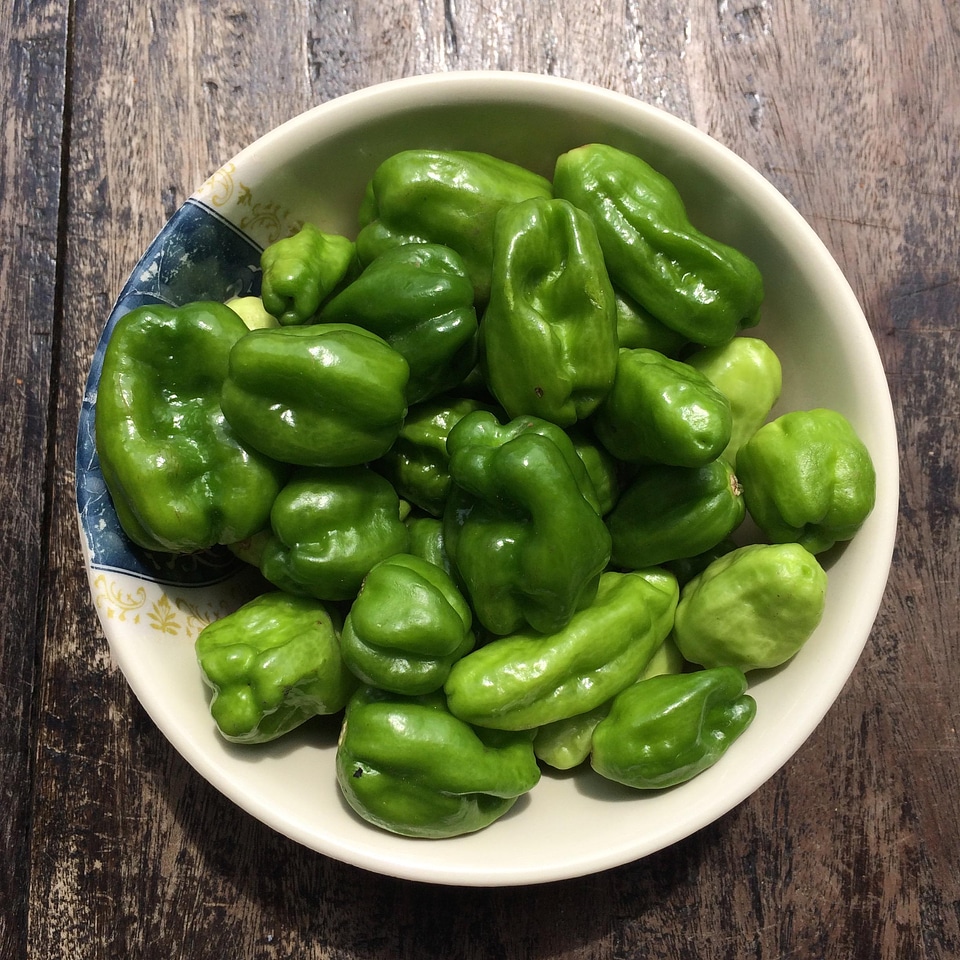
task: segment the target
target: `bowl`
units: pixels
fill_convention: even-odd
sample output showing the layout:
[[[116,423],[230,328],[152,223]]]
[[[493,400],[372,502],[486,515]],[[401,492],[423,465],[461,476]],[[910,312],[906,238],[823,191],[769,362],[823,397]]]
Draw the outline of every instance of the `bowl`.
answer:
[[[380,84],[317,106],[266,134],[217,170],[167,223],[133,270],[103,331],[84,394],[77,448],[77,507],[91,594],[115,661],[152,720],[194,769],[233,802],[275,830],[322,854],[385,875],[436,883],[483,886],[537,883],[582,876],[637,860],[691,835],[737,806],[783,766],[807,739],[841,692],[868,639],[884,590],[894,545],[898,497],[898,453],[890,394],[871,330],[839,267],[805,220],[763,176],[714,139],[665,112],[608,90],[554,77],[500,72],[466,72],[422,76]],[[504,818],[479,833],[443,840],[415,840],[388,834],[359,820],[343,802],[334,779],[337,720],[313,722],[273,744],[247,748],[227,744],[216,733],[194,655],[194,639],[207,622],[237,607],[250,589],[249,574],[227,553],[185,558],[156,557],[131,546],[120,529],[100,474],[93,439],[93,415],[104,346],[118,317],[141,303],[221,299],[258,292],[260,249],[309,220],[328,231],[353,235],[364,186],[380,162],[397,150],[416,147],[472,149],[491,153],[550,176],[558,153],[595,140],[636,153],[674,180],[694,225],[752,256],[765,276],[767,293],[758,334],[771,344],[783,364],[784,390],[775,413],[812,406],[829,406],[846,414],[872,454],[878,475],[877,505],[857,536],[831,559],[826,613],[814,635],[786,667],[750,677],[759,715],[717,766],[675,789],[647,795],[602,780],[588,769],[566,774],[545,772],[539,785]]]

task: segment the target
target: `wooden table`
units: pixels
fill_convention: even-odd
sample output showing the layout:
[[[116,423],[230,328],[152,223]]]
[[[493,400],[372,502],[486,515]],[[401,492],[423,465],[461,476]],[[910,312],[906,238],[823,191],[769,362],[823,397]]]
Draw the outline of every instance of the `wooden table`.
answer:
[[[0,262],[3,422],[0,563],[3,573],[3,631],[0,646],[0,845],[0,956],[7,958],[458,958],[872,958],[960,957],[960,607],[958,603],[960,440],[960,9],[954,0],[758,0],[512,0],[378,0],[281,4],[183,0],[168,4],[0,1]],[[238,810],[196,775],[153,727],[110,659],[83,574],[73,494],[73,453],[82,384],[101,324],[139,255],[169,215],[223,161],[257,136],[312,105],[381,80],[434,71],[479,68],[550,73],[592,82],[665,108],[713,135],[760,169],[819,231],[862,301],[888,372],[902,443],[902,523],[886,598],[859,666],[825,721],[784,770],[723,819],[658,856],[598,875],[539,887],[473,890],[437,887],[378,877],[302,849]]]

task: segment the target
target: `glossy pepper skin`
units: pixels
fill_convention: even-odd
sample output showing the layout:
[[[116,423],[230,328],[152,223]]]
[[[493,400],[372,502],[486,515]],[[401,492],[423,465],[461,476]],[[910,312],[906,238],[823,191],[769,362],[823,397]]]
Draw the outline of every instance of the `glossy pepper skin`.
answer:
[[[265,578],[280,588],[292,593],[329,601],[352,600],[359,590],[363,579],[375,564],[395,553],[405,552],[408,544],[408,531],[400,517],[400,502],[389,482],[363,465],[343,468],[301,468],[295,471],[277,496],[270,514],[271,534],[261,547],[260,568]]]
[[[491,295],[481,326],[482,361],[489,387],[510,418],[529,414],[565,427],[589,416],[610,390],[617,364],[616,303],[594,227],[588,216],[564,200],[535,198],[500,209],[495,223]]]
[[[876,475],[870,454],[850,423],[840,412],[828,409],[789,412],[761,427],[740,451],[737,458],[737,469],[743,483],[747,510],[763,532],[774,542],[797,542],[815,554],[822,553],[838,542],[851,539],[872,511],[876,497]]]
[[[194,644],[204,680],[212,691],[210,710],[223,738],[238,743],[263,743],[280,737],[312,717],[341,711],[359,684],[346,667],[340,653],[337,619],[318,601],[292,596],[281,591],[262,594],[230,614],[205,626]]]
[[[560,155],[556,163],[553,183],[555,196],[564,198],[589,214],[594,221],[612,281],[667,326],[696,343],[716,346],[732,338],[740,329],[757,324],[763,295],[763,280],[755,264],[742,253],[702,233],[689,222],[681,196],[672,182],[639,158],[609,145],[589,144]]]
[[[488,826],[506,813],[520,796],[532,789],[541,778],[529,735],[477,729],[449,714],[441,692],[410,698],[369,687],[359,689],[348,704],[336,755],[337,781],[347,802],[361,818],[387,831],[410,837],[445,838],[473,832]]]
[[[671,630],[679,592],[674,576],[661,569],[624,573],[604,572],[592,605],[577,612],[565,626],[548,634],[526,629],[487,643],[454,664],[444,687],[450,711],[470,724],[508,730],[531,729],[594,709],[635,681]]]
[[[618,567],[634,569],[665,564],[672,561],[701,554],[727,538],[745,519],[745,506],[740,485],[729,463],[721,457],[704,466],[696,468],[655,465],[643,468],[638,476],[622,494],[615,509],[605,519],[612,538],[612,563]]]
[[[432,516],[441,517],[452,483],[449,470],[446,440],[453,427],[468,414],[489,407],[480,401],[467,398],[443,397],[413,406],[409,410],[396,440],[388,452],[375,464],[375,468],[391,481],[401,496]]]
[[[673,637],[682,655],[689,661],[704,667],[733,666],[745,672],[779,666],[797,653],[810,637],[822,618],[826,600],[827,576],[815,557],[799,544],[752,544],[738,548],[718,558],[684,586],[676,612]]]
[[[219,402],[220,387],[227,374],[228,357],[234,345],[248,334],[239,316],[221,303],[199,302],[180,307],[160,305],[139,307],[119,320],[106,347],[96,406],[96,443],[104,478],[122,527],[132,541],[147,549],[175,553],[187,553],[242,539],[264,527],[274,497],[282,485],[286,469],[243,441],[225,420]]]
[[[481,152],[418,149],[399,152],[386,159],[375,172],[368,186],[360,212],[360,232],[357,238],[358,257],[365,265],[391,247],[410,242],[432,242],[451,247],[462,257],[472,281],[477,302],[485,303],[489,295],[495,218],[501,207],[533,197],[550,197],[553,190],[548,180],[524,168]]]
[[[345,620],[341,636],[342,655],[349,669],[364,683],[396,693],[419,696],[441,688],[453,663],[472,649],[475,642],[470,608],[450,576],[439,567],[410,554],[395,554],[374,566],[368,574]]]
[[[261,255],[261,298],[268,313],[277,318],[281,325],[298,325],[310,321],[323,303],[348,276],[355,259],[355,244],[346,237],[324,233],[311,223],[305,223],[295,235],[278,240],[265,248]]]
[[[609,714],[594,728],[590,760],[593,769],[605,778],[642,790],[658,790],[687,781],[715,764],[753,721],[757,708],[755,700],[746,693],[747,683],[742,672],[732,667],[719,667],[713,669],[652,678],[627,688],[614,699]]]
[[[609,560],[610,537],[598,513],[596,496],[587,472],[569,439],[559,427],[536,418],[518,418],[502,426],[491,412],[479,411],[465,416],[450,432],[447,443],[450,473],[454,483],[444,513],[444,536],[447,552],[464,586],[479,622],[492,633],[503,635],[528,625],[545,633],[559,628],[595,596],[599,576]]]
[[[366,266],[358,277],[325,304],[319,315],[320,322],[356,324],[377,334],[406,359],[411,371],[406,391],[408,403],[416,403],[447,391],[461,382],[476,364],[478,322],[473,300],[473,287],[460,256],[450,248],[437,244],[405,244],[385,251]]]
[[[597,437],[614,457],[629,463],[661,463],[675,466],[698,467],[715,460],[729,444],[732,427],[731,403],[704,375],[687,364],[646,348],[625,349],[619,351],[617,370],[613,387],[591,421]]]
[[[766,342],[757,338],[739,336],[720,347],[706,347],[687,356],[684,361],[706,376],[731,403],[731,440],[720,456],[735,464],[738,451],[764,423],[780,395],[782,384],[782,371],[779,358]]]
[[[453,576],[454,571],[444,543],[442,520],[431,516],[421,516],[410,514],[404,520],[409,536],[408,550],[412,554],[443,569],[447,574]]]
[[[315,324],[250,331],[230,352],[228,369],[219,401],[228,423],[245,442],[278,461],[301,466],[339,467],[359,464],[380,457],[396,439],[407,409],[406,392],[409,368],[405,359],[377,335],[351,324]]]
[[[646,348],[655,350],[667,356],[676,358],[689,342],[684,335],[664,325],[631,297],[621,290],[615,288],[618,345],[623,348]]]

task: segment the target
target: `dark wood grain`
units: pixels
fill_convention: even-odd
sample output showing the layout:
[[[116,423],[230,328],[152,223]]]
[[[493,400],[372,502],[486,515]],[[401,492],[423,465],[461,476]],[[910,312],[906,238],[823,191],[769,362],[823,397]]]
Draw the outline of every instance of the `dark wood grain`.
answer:
[[[5,570],[0,672],[0,834],[8,866],[0,874],[0,956],[15,958],[415,958],[587,960],[850,957],[907,960],[960,957],[960,631],[958,623],[960,408],[960,14],[953,0],[838,0],[831,2],[712,0],[553,1],[325,0],[283,6],[207,0],[143,6],[108,0],[31,4],[1,0],[0,262],[3,423],[0,562]],[[505,891],[435,887],[379,877],[319,856],[276,834],[234,807],[193,772],[152,725],[113,664],[89,598],[77,537],[72,466],[80,395],[95,340],[121,284],[164,221],[224,158],[304,108],[384,79],[450,69],[517,69],[583,79],[660,105],[712,134],[758,167],[819,231],[862,301],[888,372],[902,443],[902,518],[888,591],[863,658],[836,705],[793,760],[749,800],[697,835],[641,862],[575,881]]]

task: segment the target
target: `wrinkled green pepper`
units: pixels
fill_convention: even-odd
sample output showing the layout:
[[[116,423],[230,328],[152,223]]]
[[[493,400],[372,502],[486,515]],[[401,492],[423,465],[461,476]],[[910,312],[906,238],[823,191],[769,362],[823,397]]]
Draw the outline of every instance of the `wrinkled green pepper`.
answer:
[[[284,735],[312,717],[341,711],[359,684],[346,667],[339,651],[338,622],[320,602],[279,592],[262,594],[232,613],[205,626],[196,639],[195,648],[204,681],[212,691],[210,710],[221,734],[230,741],[240,743],[263,743]]]
[[[593,769],[603,777],[637,789],[650,790],[662,789],[687,781],[715,764],[753,721],[757,708],[755,700],[746,693],[747,683],[743,673],[734,667],[719,667],[690,673],[655,677],[629,687],[614,699],[609,714],[594,728],[590,760]]]
[[[589,476],[572,443],[560,427],[535,418],[518,418],[502,426],[491,412],[477,411],[461,419],[448,435],[449,471],[454,482],[443,517],[445,546],[481,624],[496,635],[508,634],[526,624],[545,633],[559,628],[594,598],[600,573],[609,561],[610,537],[598,513],[598,503]]]
[[[354,465],[379,458],[398,436],[407,408],[405,392],[410,369],[404,358],[374,333],[350,324],[313,324],[309,325],[254,330],[238,341],[230,353],[228,372],[221,391],[220,404],[230,426],[246,442],[276,460],[295,465],[333,467]]]
[[[620,495],[621,479],[620,465],[592,436],[586,429],[573,427],[566,431],[591,480],[597,499],[599,513],[603,516],[609,513],[616,503]]]
[[[779,666],[797,653],[810,637],[822,618],[825,606],[827,575],[814,556],[797,543],[782,544],[750,544],[731,551],[716,560],[684,586],[676,612],[673,635],[680,652],[688,661],[709,668],[716,666],[733,666],[745,671]]]
[[[672,182],[639,158],[609,145],[588,144],[561,155],[556,162],[553,184],[556,197],[564,198],[589,214],[594,221],[612,281],[667,326],[696,343],[717,346],[732,338],[740,329],[757,324],[763,295],[762,276],[754,263],[742,253],[702,233],[689,222],[681,196]]]
[[[616,507],[605,519],[612,538],[611,562],[616,566],[631,569],[659,565],[682,558],[695,556],[712,548],[730,535],[745,518],[745,507],[740,485],[729,463],[722,458],[698,468],[656,465],[643,468],[638,476],[623,492]]]
[[[273,502],[287,470],[242,440],[226,422],[220,407],[220,387],[227,374],[228,357],[233,347],[249,333],[240,316],[219,302],[200,302],[178,307],[145,305],[119,319],[107,344],[98,389],[95,419],[96,444],[104,479],[124,531],[139,546],[159,552],[188,553],[249,537],[265,525]]]
[[[342,655],[349,669],[363,682],[392,692],[413,695],[427,694],[442,687],[454,662],[473,649],[475,639],[471,629],[473,613],[450,576],[439,567],[410,554],[395,554],[372,567],[345,620],[341,636]]]
[[[491,294],[481,327],[482,362],[489,387],[510,418],[530,414],[565,427],[588,417],[611,389],[617,362],[616,303],[593,225],[588,216],[564,200],[536,198],[502,208],[495,222]]]
[[[721,455],[734,465],[739,449],[763,424],[780,395],[782,384],[782,371],[779,358],[766,342],[757,338],[740,336],[719,347],[706,347],[687,356],[684,361],[706,376],[730,402],[732,423],[730,442]]]
[[[617,337],[620,348],[645,348],[652,349],[671,357],[677,357],[689,341],[684,335],[666,326],[654,317],[630,296],[621,290],[615,288]]]
[[[410,370],[407,392],[408,403],[416,403],[445,392],[463,381],[476,364],[478,323],[473,301],[473,287],[460,256],[448,247],[436,244],[406,244],[385,251],[366,266],[358,277],[325,304],[319,315],[320,322],[356,324],[380,336],[407,360]]]
[[[443,397],[414,406],[410,408],[394,444],[374,467],[392,482],[400,495],[422,510],[436,517],[441,517],[451,487],[446,442],[451,429],[469,413],[489,407],[479,401],[465,398]]]
[[[660,569],[624,573],[609,572],[602,574],[594,603],[576,613],[566,625],[555,631],[541,634],[528,629],[489,642],[455,663],[444,686],[451,712],[473,725],[510,730],[530,729],[592,710],[635,682],[671,630],[679,592],[674,576]]]
[[[311,321],[323,302],[348,278],[355,259],[355,244],[346,237],[324,233],[311,223],[305,223],[295,235],[277,240],[265,248],[261,255],[261,298],[268,313],[277,318],[281,325],[298,325]]]
[[[416,149],[395,153],[378,167],[368,185],[360,211],[357,250],[362,263],[367,264],[391,247],[410,242],[431,242],[449,246],[462,257],[473,284],[478,304],[485,303],[489,295],[495,218],[501,207],[533,197],[550,197],[552,189],[548,180],[524,168],[481,152]]]
[[[731,403],[705,376],[687,364],[646,348],[620,349],[614,386],[591,420],[597,437],[614,457],[629,463],[654,462],[677,466],[698,467],[715,460],[729,444],[732,427]]]
[[[478,831],[502,817],[520,797],[537,785],[540,775],[529,734],[477,729],[449,714],[441,692],[411,698],[369,687],[359,689],[347,706],[336,756],[337,781],[349,806],[363,819],[390,832],[412,837],[445,838]]]
[[[400,501],[388,481],[365,466],[339,468],[298,468],[277,496],[270,514],[271,533],[260,552],[260,569],[266,579],[287,592],[332,601],[354,599],[363,579],[376,563],[396,553],[406,552],[409,532],[401,519]]]
[[[876,496],[876,473],[870,454],[850,423],[841,413],[827,408],[790,412],[761,427],[739,452],[737,459],[737,470],[743,484],[747,510],[760,529],[774,542],[797,542],[815,554],[823,552],[838,542],[850,540],[860,528],[874,507]]]

